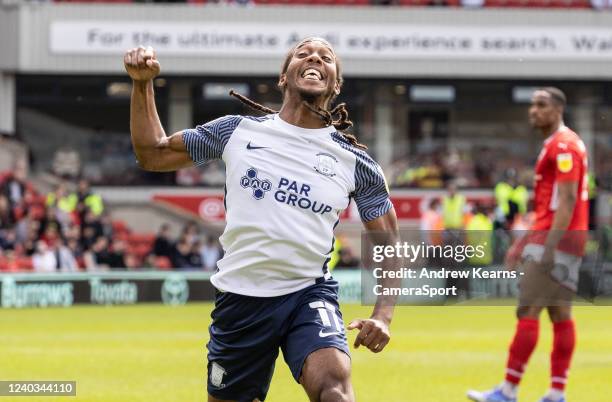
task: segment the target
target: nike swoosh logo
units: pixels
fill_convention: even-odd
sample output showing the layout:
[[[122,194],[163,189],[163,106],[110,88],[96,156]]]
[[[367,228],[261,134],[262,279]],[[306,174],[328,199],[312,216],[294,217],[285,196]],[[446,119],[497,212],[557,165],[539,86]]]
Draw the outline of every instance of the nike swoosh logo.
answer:
[[[253,146],[252,147],[250,140],[246,147],[248,150],[263,149],[269,148],[270,147]]]
[[[319,336],[322,338],[335,335],[339,335],[342,333],[340,332],[332,332],[326,333],[322,328],[319,333]]]

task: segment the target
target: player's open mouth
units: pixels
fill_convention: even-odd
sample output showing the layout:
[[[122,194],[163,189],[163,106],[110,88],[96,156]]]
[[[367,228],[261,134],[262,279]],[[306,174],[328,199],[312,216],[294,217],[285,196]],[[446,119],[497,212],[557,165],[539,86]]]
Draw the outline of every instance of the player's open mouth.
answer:
[[[322,73],[313,68],[308,68],[302,73],[301,77],[310,80],[315,80],[319,81],[322,80]]]

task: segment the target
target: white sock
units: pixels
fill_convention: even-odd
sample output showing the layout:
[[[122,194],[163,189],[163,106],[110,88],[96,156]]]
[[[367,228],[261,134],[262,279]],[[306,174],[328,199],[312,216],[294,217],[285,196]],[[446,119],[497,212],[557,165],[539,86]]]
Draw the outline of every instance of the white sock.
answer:
[[[507,397],[511,398],[515,398],[518,390],[518,385],[510,382],[508,381],[504,381],[501,386],[502,393]]]
[[[546,396],[546,398],[556,402],[557,401],[561,400],[562,397],[563,399],[564,394],[565,393],[561,390],[550,388]]]

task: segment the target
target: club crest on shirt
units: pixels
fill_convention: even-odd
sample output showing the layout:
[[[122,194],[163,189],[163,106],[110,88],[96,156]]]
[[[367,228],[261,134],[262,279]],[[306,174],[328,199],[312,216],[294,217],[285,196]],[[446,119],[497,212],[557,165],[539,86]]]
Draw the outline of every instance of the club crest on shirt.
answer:
[[[331,177],[335,176],[335,165],[338,161],[335,156],[328,153],[319,153],[316,155],[317,159],[317,163],[313,168],[319,173],[326,176]]]
[[[560,172],[565,173],[571,172],[573,165],[572,157],[571,153],[561,153],[557,155],[557,166]]]

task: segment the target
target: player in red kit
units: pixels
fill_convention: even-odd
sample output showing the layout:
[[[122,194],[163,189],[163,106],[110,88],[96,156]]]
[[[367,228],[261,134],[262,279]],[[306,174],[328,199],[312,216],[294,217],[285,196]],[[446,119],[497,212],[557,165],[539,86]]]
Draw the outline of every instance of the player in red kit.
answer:
[[[513,270],[520,262],[524,270],[520,280],[520,298],[517,310],[518,323],[509,351],[504,382],[493,390],[484,392],[468,391],[468,399],[480,402],[516,402],[518,387],[529,359],[537,343],[539,331],[539,315],[545,307],[553,324],[554,337],[551,359],[551,389],[539,402],[566,402],[564,391],[570,364],[575,345],[575,328],[571,313],[571,301],[577,288],[578,272],[585,246],[588,227],[587,160],[586,148],[580,137],[563,123],[563,113],[566,103],[566,96],[557,88],[547,87],[534,92],[529,112],[530,124],[546,138],[537,160],[534,177],[535,209],[535,221],[529,233],[514,244],[507,254],[506,265]]]

